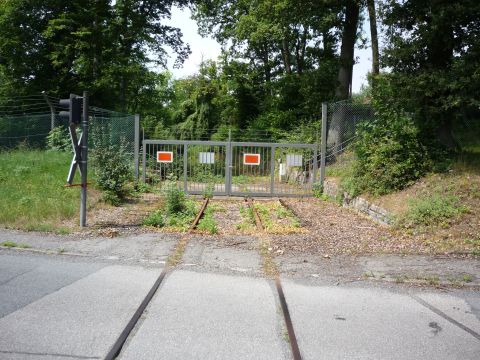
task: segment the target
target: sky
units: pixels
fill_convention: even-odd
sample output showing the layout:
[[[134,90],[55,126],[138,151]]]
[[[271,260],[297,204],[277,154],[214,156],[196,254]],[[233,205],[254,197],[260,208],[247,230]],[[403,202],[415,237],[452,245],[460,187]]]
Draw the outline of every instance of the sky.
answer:
[[[195,21],[190,18],[191,14],[190,9],[180,9],[176,7],[172,9],[172,17],[167,24],[180,28],[183,34],[183,41],[189,44],[192,52],[188,58],[184,63],[182,68],[174,69],[173,64],[175,59],[172,55],[168,62],[168,68],[172,73],[175,78],[181,78],[196,73],[203,58],[205,60],[211,59],[216,60],[221,52],[221,47],[213,38],[202,38],[198,33],[198,28]],[[358,57],[357,64],[354,65],[352,83],[353,93],[358,92],[361,88],[362,84],[367,85],[366,75],[371,68],[371,47],[364,49],[355,48],[355,56]],[[369,39],[369,23],[365,20],[363,32],[365,36]]]

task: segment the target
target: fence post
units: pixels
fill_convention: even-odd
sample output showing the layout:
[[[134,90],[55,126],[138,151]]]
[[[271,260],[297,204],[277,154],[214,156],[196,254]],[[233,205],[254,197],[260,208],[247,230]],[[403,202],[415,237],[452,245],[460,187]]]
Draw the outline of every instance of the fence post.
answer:
[[[230,196],[231,194],[232,182],[232,145],[230,139],[226,144],[226,149],[225,170],[225,189],[226,195]]]
[[[42,94],[50,109],[51,115],[51,129],[52,131],[55,127],[55,119],[56,115],[55,113],[55,109],[53,105],[47,95],[45,91],[42,91]]]
[[[88,133],[89,111],[89,105],[88,92],[84,90],[83,95],[83,113],[82,130],[81,153],[81,162],[80,166],[81,172],[81,193],[80,216],[80,226],[85,228],[86,224],[87,198],[87,167],[88,153]]]
[[[275,180],[274,182],[275,174],[275,145],[272,145],[271,148],[271,153],[270,170],[271,174],[270,185],[270,192],[273,196],[274,192],[275,194],[274,190]]]
[[[140,138],[140,115],[136,113],[135,117],[134,126],[134,164],[135,170],[134,168],[135,181],[138,181],[139,177],[139,160]]]
[[[323,188],[325,177],[325,167],[326,159],[327,125],[328,109],[328,105],[325,101],[322,104],[322,117],[321,140],[321,153],[320,176],[320,183]]]
[[[143,183],[146,183],[146,147],[145,140],[143,140],[142,143],[142,177]]]
[[[188,191],[188,146],[186,142],[184,145],[184,165],[183,163],[184,171],[184,192],[187,193]]]

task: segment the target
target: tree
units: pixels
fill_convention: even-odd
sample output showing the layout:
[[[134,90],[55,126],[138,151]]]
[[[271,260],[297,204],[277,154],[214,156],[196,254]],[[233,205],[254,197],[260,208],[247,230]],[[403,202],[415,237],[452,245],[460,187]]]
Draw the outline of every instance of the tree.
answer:
[[[138,111],[155,89],[158,81],[157,74],[150,70],[151,65],[164,65],[166,56],[165,47],[169,45],[177,54],[177,64],[181,63],[189,53],[189,48],[182,43],[180,30],[163,24],[163,20],[170,16],[170,9],[173,4],[185,6],[186,0],[167,0],[162,2],[151,0],[119,0],[114,2],[109,0],[74,0],[67,2],[59,0],[9,0],[0,2],[0,77],[3,81],[0,85],[0,93],[11,95],[38,93],[43,90],[60,97],[70,92],[78,93],[85,89],[90,91],[94,104],[124,111]]]
[[[360,9],[360,5],[357,0],[349,0],[345,2],[345,10],[342,33],[342,40],[340,54],[340,66],[338,72],[338,84],[336,90],[336,97],[341,100],[351,98],[351,89],[354,61],[354,50],[357,37],[357,32]]]
[[[377,76],[380,72],[378,40],[377,27],[377,19],[375,5],[375,0],[367,0],[367,7],[369,16],[370,30],[371,39],[372,55],[372,73],[373,77]]]
[[[383,56],[383,64],[391,69],[391,73],[384,76],[389,85],[395,89],[396,95],[393,99],[386,99],[392,108],[399,108],[413,115],[421,131],[424,140],[430,142],[433,149],[433,140],[450,149],[456,149],[456,143],[452,133],[453,126],[460,118],[466,109],[479,106],[480,70],[480,3],[475,0],[466,0],[454,3],[444,0],[439,0],[427,2],[419,0],[409,0],[399,3],[393,0],[386,0],[383,5],[382,19],[386,29],[386,45]]]

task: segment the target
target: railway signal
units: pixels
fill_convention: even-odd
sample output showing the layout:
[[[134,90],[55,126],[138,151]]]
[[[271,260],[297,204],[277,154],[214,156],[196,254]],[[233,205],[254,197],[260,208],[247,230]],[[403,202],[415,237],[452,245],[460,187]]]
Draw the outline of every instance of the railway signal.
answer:
[[[59,107],[68,109],[68,111],[60,111],[59,114],[60,119],[68,119],[70,124],[80,124],[82,112],[81,114],[82,97],[72,94],[70,94],[70,99],[63,99],[59,100]]]
[[[72,160],[67,178],[67,186],[76,186],[72,184],[77,168],[79,169],[81,177],[81,188],[80,211],[80,227],[86,227],[86,210],[87,188],[87,169],[88,147],[88,93],[84,92],[83,97],[71,93],[69,99],[62,99],[58,102],[60,107],[66,109],[59,112],[58,116],[62,119],[68,119],[69,123],[68,126],[74,155]],[[76,128],[80,123],[82,127],[82,133],[78,139]]]

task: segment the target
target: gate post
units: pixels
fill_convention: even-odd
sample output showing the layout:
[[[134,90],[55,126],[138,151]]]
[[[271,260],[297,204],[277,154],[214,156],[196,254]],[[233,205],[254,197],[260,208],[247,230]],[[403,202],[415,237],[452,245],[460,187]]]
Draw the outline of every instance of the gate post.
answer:
[[[320,183],[323,188],[324,183],[325,175],[326,151],[327,133],[327,125],[328,109],[328,105],[325,101],[322,104],[322,118],[321,141],[321,154],[320,177]]]
[[[184,145],[184,166],[184,192],[187,193],[188,191],[188,182],[187,184],[188,176],[188,146],[186,142]]]
[[[270,188],[270,192],[273,196],[274,192],[274,188],[275,170],[275,145],[272,145],[271,148],[270,172],[271,172]]]
[[[140,115],[136,113],[134,123],[134,169],[135,181],[138,181],[139,177],[139,159],[140,137]]]
[[[143,183],[146,183],[146,147],[145,140],[143,140],[142,143],[142,151],[143,149],[142,156],[142,177]]]
[[[226,195],[230,196],[231,195],[232,175],[232,147],[230,139],[229,140],[226,144],[226,150],[225,171],[225,184],[226,188],[225,189]]]

